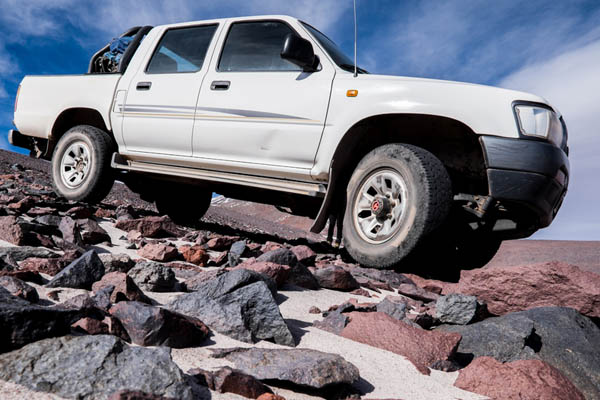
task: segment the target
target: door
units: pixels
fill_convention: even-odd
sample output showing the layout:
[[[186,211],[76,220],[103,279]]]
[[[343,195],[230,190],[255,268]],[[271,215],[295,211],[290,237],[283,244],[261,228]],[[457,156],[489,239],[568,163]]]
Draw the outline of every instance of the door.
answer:
[[[305,73],[299,67],[280,56],[285,37],[294,30],[286,22],[279,20],[236,22],[231,24],[215,66],[207,74],[199,95],[194,126],[193,145],[193,157],[209,158],[250,164],[273,165],[305,169],[312,168],[324,126],[332,82],[336,70],[323,58],[320,70],[313,73]]]
[[[206,73],[205,58],[216,29],[216,24],[169,29],[165,31],[146,67],[139,70],[131,81],[123,111],[123,137],[127,151],[155,153],[183,156],[192,156],[192,133],[196,102],[203,78]]]

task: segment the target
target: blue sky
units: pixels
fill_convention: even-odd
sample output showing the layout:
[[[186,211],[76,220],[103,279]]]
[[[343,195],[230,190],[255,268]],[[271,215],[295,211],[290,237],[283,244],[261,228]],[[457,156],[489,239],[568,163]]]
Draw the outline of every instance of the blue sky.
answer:
[[[546,98],[563,113],[570,130],[572,176],[570,192],[562,209],[552,226],[537,233],[536,238],[553,239],[600,240],[600,212],[597,205],[600,194],[600,133],[600,0],[526,1],[455,0],[357,0],[359,23],[359,64],[374,73],[458,80],[530,91]],[[90,56],[110,39],[131,26],[257,14],[288,14],[304,19],[328,35],[350,54],[353,47],[352,0],[228,0],[210,1],[188,0],[150,1],[109,0],[99,1],[69,0],[0,0],[0,148],[10,148],[3,133],[11,128],[14,99],[19,82],[25,74],[82,73],[86,71]]]

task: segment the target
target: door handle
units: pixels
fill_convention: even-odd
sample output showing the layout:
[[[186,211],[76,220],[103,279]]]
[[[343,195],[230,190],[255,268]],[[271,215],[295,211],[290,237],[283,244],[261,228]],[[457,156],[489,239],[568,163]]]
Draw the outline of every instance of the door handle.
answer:
[[[152,82],[138,82],[136,88],[136,90],[142,91],[143,90],[150,90],[151,86],[152,86]]]
[[[211,90],[228,90],[230,86],[230,81],[213,81],[211,84]]]

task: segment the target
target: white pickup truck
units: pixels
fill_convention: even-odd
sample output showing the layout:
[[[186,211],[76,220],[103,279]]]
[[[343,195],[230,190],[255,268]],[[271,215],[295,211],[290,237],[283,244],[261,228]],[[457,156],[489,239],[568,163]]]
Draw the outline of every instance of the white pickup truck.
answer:
[[[212,193],[282,206],[296,214],[314,217],[313,233],[335,224],[349,254],[363,265],[380,268],[395,266],[432,234],[442,232],[447,249],[464,257],[464,267],[484,265],[495,253],[503,239],[526,237],[551,223],[561,204],[568,186],[569,168],[566,126],[559,112],[536,95],[473,84],[406,77],[372,75],[359,68],[328,38],[306,22],[287,16],[257,16],[133,28],[122,35],[130,43],[118,63],[108,70],[102,62],[108,46],[93,55],[86,75],[24,77],[15,102],[14,123],[17,129],[9,132],[10,144],[30,149],[33,156],[51,160],[56,193],[70,200],[101,201],[117,178],[178,222],[199,220],[209,207]]]

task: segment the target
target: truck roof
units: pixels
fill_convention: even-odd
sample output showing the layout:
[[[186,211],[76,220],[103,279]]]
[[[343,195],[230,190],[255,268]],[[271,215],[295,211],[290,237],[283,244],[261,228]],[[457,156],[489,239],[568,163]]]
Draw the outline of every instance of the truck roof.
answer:
[[[165,27],[170,28],[174,27],[187,26],[199,24],[214,23],[218,23],[225,22],[231,20],[241,21],[248,20],[274,19],[289,20],[297,20],[297,18],[287,15],[257,15],[253,16],[231,17],[223,18],[191,21],[160,25],[155,26],[155,28],[163,28]]]

